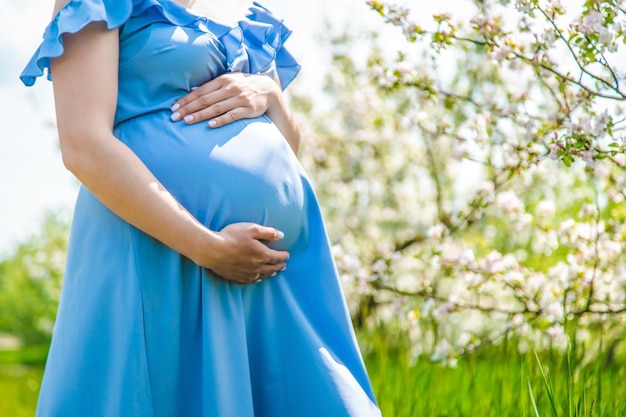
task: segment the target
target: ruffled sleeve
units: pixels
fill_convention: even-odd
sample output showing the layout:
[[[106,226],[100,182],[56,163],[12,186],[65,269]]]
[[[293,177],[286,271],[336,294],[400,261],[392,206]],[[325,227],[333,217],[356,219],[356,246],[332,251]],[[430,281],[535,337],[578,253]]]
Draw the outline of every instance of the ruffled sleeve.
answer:
[[[43,41],[20,76],[23,83],[28,86],[32,86],[37,78],[43,75],[46,68],[48,72],[48,79],[51,80],[50,67],[50,59],[61,56],[64,51],[62,35],[68,33],[76,33],[92,22],[106,22],[108,29],[117,28],[124,24],[132,14],[134,0],[70,0],[55,16],[46,29],[44,34]]]
[[[272,76],[278,75],[283,89],[287,87],[299,72],[301,66],[283,45],[291,34],[290,30],[274,15],[267,9],[255,2],[250,8],[245,19],[239,22],[239,39],[222,39],[226,47],[228,63],[228,71],[238,71],[250,73],[265,74]],[[238,42],[240,45],[228,45],[227,42]]]

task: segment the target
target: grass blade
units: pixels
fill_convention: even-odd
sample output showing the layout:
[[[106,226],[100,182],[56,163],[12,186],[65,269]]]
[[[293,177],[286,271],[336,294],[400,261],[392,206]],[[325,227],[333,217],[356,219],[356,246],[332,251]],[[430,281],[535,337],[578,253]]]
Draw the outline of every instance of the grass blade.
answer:
[[[540,416],[535,399],[533,394],[532,387],[530,380],[530,378],[528,378],[528,385],[529,393],[534,412],[536,417],[540,417]]]
[[[553,413],[555,417],[559,417],[554,396],[553,387],[552,382],[548,373],[546,373],[544,369],[536,351],[533,351],[540,370],[543,380],[544,384],[552,409]]]

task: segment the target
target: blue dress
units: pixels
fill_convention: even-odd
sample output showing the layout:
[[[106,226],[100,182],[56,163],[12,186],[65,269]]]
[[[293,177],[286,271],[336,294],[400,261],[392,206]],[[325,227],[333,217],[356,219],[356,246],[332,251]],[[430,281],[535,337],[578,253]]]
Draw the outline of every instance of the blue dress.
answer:
[[[286,238],[270,246],[291,252],[287,269],[274,278],[246,286],[225,281],[120,219],[83,187],[77,199],[61,301],[38,404],[37,416],[253,417],[359,417],[380,416],[356,342],[316,198],[302,168],[279,131],[266,116],[242,120],[220,128],[171,122],[170,106],[192,88],[228,71],[279,75],[283,88],[294,78],[300,67],[282,45],[291,32],[266,9],[255,3],[237,27],[226,26],[196,14],[170,0],[71,0],[54,18],[46,30],[43,42],[22,74],[22,81],[31,86],[49,65],[49,59],[63,54],[62,34],[80,31],[88,22],[101,21],[120,30],[119,91],[113,134],[131,148],[182,205],[213,231],[235,222],[255,222],[282,230]]]

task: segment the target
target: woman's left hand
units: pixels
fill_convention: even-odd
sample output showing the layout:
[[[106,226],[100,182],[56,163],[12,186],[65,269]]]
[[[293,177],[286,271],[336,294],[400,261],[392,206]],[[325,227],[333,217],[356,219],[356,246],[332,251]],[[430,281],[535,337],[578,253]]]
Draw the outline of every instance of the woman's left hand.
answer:
[[[267,75],[255,75],[240,73],[228,73],[220,76],[192,90],[192,92],[177,101],[172,107],[172,121],[182,120],[188,124],[192,124],[208,120],[209,127],[214,128],[245,118],[251,118],[259,116],[267,112],[272,106],[280,101],[281,90],[277,83]]]

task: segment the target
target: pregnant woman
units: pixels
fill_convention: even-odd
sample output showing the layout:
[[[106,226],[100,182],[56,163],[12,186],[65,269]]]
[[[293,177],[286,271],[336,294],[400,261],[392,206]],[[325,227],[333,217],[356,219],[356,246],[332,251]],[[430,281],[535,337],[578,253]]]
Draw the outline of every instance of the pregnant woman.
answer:
[[[380,416],[352,330],[315,195],[296,158],[298,130],[275,82],[285,88],[300,68],[282,45],[290,33],[268,10],[254,3],[244,20],[225,25],[206,12],[212,0],[58,0],[55,17],[46,30],[43,41],[21,77],[28,86],[47,69],[51,69],[63,161],[82,183],[76,206],[64,283],[54,334],[40,394],[37,416],[288,417]]]

